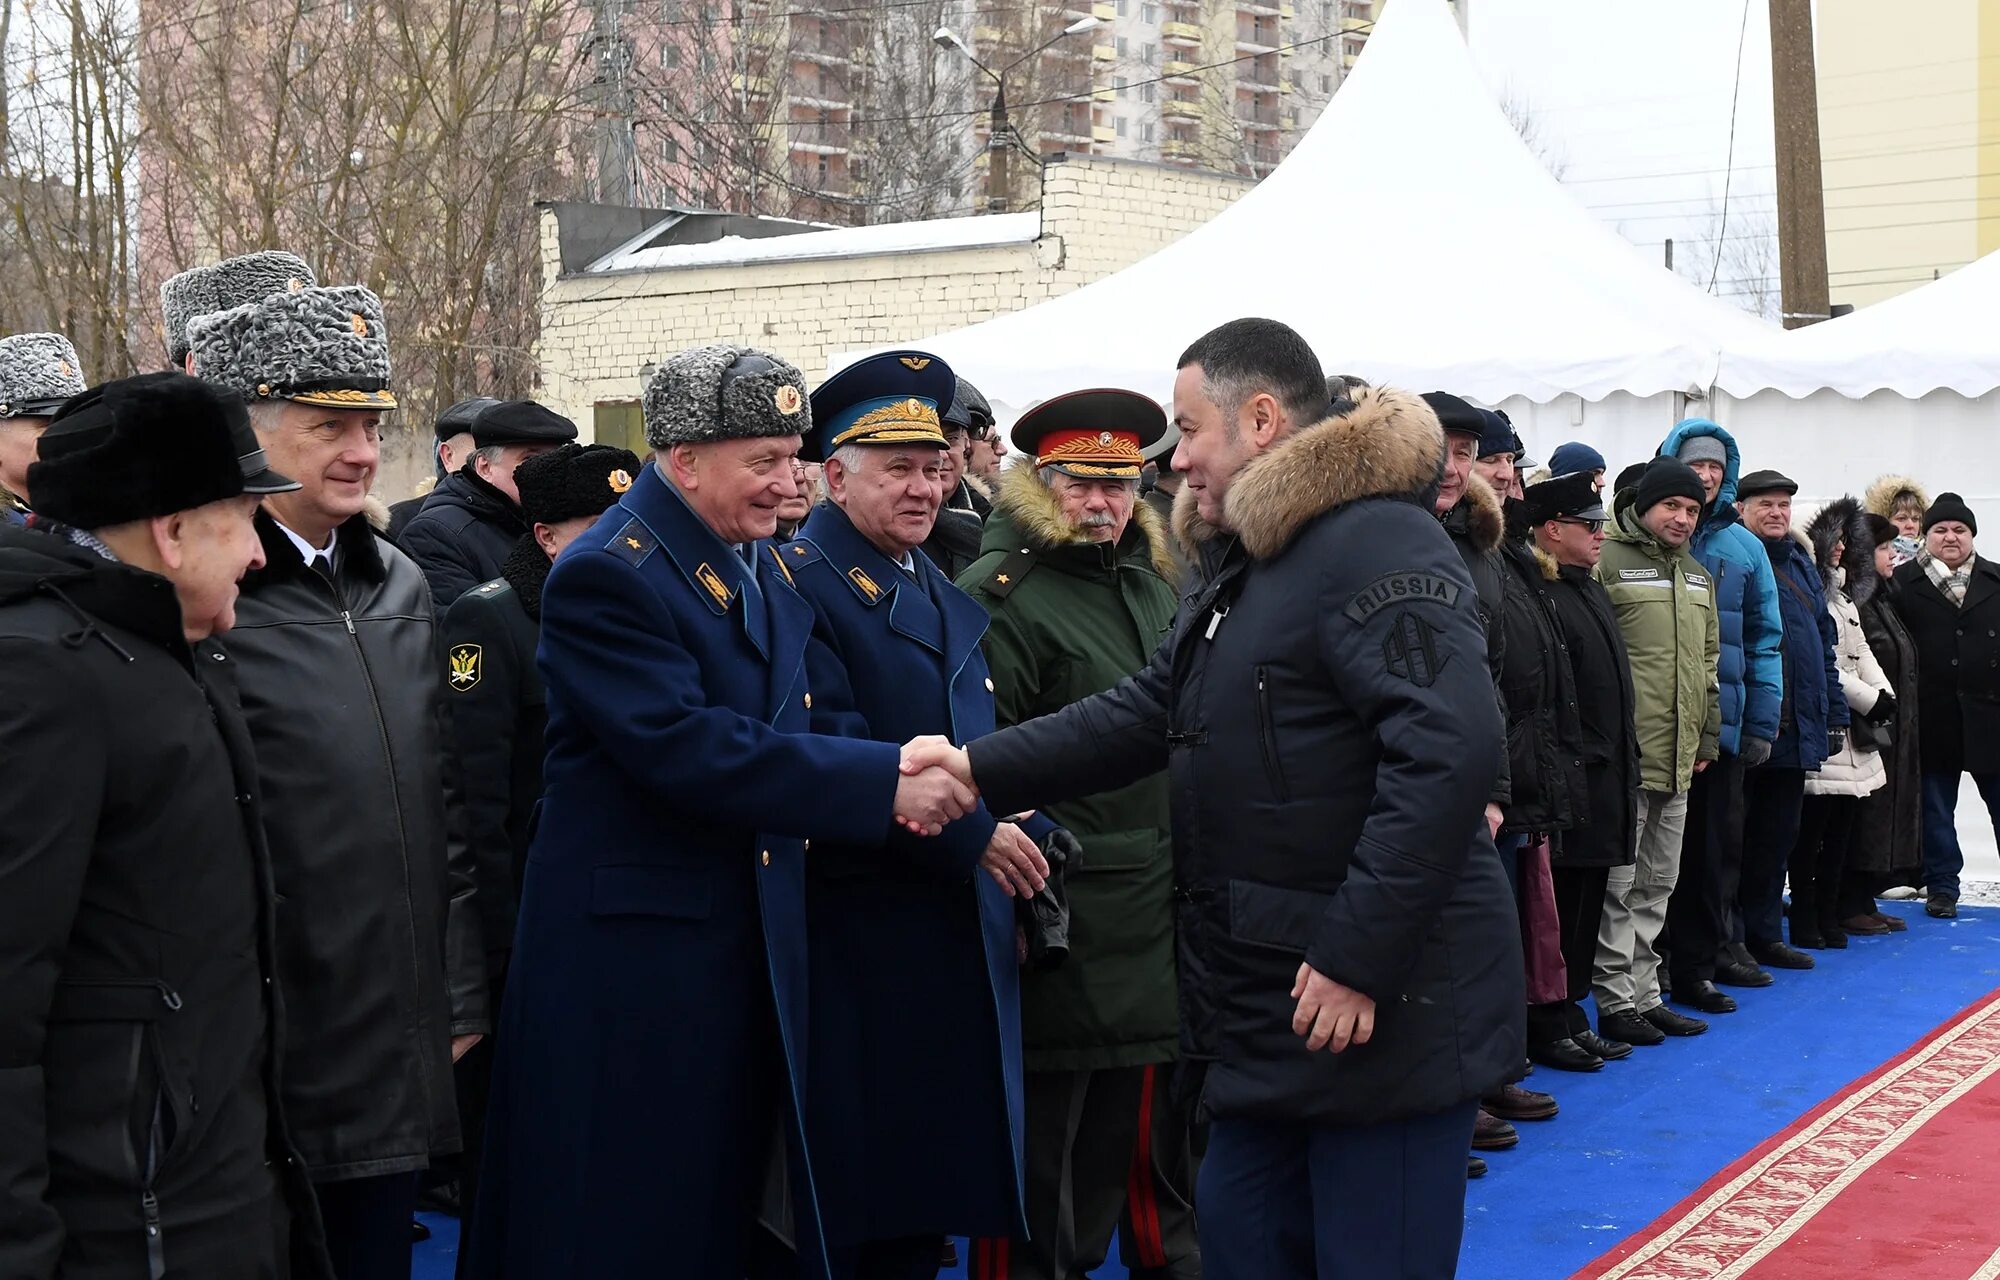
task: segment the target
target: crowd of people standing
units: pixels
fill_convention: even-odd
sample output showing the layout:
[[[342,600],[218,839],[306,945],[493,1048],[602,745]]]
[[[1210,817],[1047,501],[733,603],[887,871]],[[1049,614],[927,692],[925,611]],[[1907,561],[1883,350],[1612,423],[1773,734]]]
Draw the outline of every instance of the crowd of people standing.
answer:
[[[717,344],[664,358],[644,391],[648,456],[578,441],[575,424],[534,401],[463,401],[435,421],[436,487],[387,509],[373,495],[384,417],[396,407],[381,300],[273,251],[184,272],[162,291],[175,371],[90,384],[60,335],[0,338],[0,737],[15,745],[0,810],[0,1196],[0,1274],[68,1279],[406,1275],[420,1196],[463,1216],[462,1276],[931,1277],[965,1237],[973,1276],[1080,1278],[1117,1250],[1133,1274],[1177,1279],[1454,1275],[1466,1176],[1559,1106],[1528,1071],[1592,1071],[1706,1027],[1816,952],[1905,927],[1875,899],[1921,885],[1930,917],[1955,916],[1963,862],[1952,823],[1962,774],[2000,806],[2000,580],[1964,501],[1892,476],[1794,526],[1795,484],[1698,417],[1618,476],[1581,440],[1536,463],[1504,414],[1442,391],[1421,396],[1325,371],[1299,334],[1271,320],[1235,320],[1198,339],[1178,361],[1172,411],[1129,389],[1085,388],[1034,407],[1003,434],[984,394],[926,351],[875,355],[815,386],[773,353]]]

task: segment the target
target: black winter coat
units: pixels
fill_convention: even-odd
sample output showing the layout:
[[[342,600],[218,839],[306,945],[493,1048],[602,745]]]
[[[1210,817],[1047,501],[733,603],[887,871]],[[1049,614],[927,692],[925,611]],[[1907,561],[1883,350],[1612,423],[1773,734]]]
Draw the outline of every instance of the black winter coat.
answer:
[[[1577,702],[1586,799],[1574,825],[1552,844],[1552,864],[1567,867],[1612,867],[1630,865],[1634,860],[1633,838],[1641,780],[1635,722],[1635,697],[1625,639],[1608,593],[1588,569],[1562,565],[1547,583],[1547,595],[1562,629]]]
[[[189,648],[172,584],[69,543],[60,532],[0,531],[0,736],[10,747],[0,814],[0,1274],[12,1280],[142,1280],[165,1275],[239,1280],[329,1275],[313,1192],[288,1142],[279,1098],[278,1006],[269,856],[262,835],[254,763],[223,652],[206,643]]]
[[[1481,476],[1469,475],[1466,495],[1440,519],[1475,586],[1477,611],[1485,639],[1485,653],[1495,692],[1496,704],[1506,719],[1506,705],[1501,690],[1506,674],[1506,631],[1503,619],[1506,575],[1498,551],[1505,529],[1499,500]],[[1505,811],[1512,801],[1511,762],[1504,748],[1489,800]]]
[[[1352,413],[1302,429],[1254,461],[1234,480],[1226,507],[1237,535],[1218,534],[1195,517],[1192,490],[1181,494],[1176,521],[1189,541],[1208,546],[1213,575],[1189,600],[1148,668],[1107,691],[970,745],[973,774],[997,812],[1056,803],[1170,769],[1183,1057],[1205,1069],[1203,1104],[1209,1115],[1351,1126],[1439,1112],[1519,1074],[1524,996],[1518,918],[1481,812],[1504,744],[1469,575],[1428,511],[1444,443],[1433,417],[1415,396],[1379,388],[1362,393]],[[1374,1039],[1340,1054],[1310,1052],[1291,1028],[1293,982],[1301,963],[1376,1000]]]
[[[1890,725],[1893,741],[1881,754],[1888,775],[1884,786],[1862,799],[1849,855],[1849,867],[1858,872],[1888,873],[1921,867],[1922,767],[1920,757],[1922,738],[1921,691],[1917,648],[1894,604],[1890,584],[1877,581],[1872,591],[1858,606],[1864,634],[1896,697],[1896,713]]]
[[[1523,540],[1508,539],[1498,551],[1504,568],[1502,621],[1505,634],[1504,664],[1501,690],[1507,721],[1510,798],[1501,832],[1547,834],[1565,830],[1585,817],[1587,798],[1577,693],[1564,633],[1547,592],[1556,565],[1538,559]]]
[[[1930,579],[1921,561],[1909,561],[1894,572],[1895,602],[1917,651],[1921,731],[1921,768],[1924,773],[2000,773],[2000,564],[1977,556],[1963,605],[1955,607]]]
[[[500,576],[501,567],[517,540],[529,530],[517,504],[475,473],[471,460],[463,468],[440,481],[394,541],[417,565],[430,586],[435,614],[440,617],[460,596],[480,584]]]
[[[337,531],[333,581],[305,565],[297,549],[266,513],[256,518],[268,564],[247,576],[226,649],[237,662],[243,707],[256,748],[277,892],[281,974],[288,1014],[284,1099],[297,1145],[318,1179],[353,1178],[416,1170],[460,1146],[448,1051],[450,1035],[490,1031],[473,864],[461,834],[457,795],[445,793],[440,654],[426,584],[413,563],[356,516]]]
[[[921,546],[923,553],[950,579],[955,579],[980,558],[984,526],[979,517],[970,512],[940,508],[932,533]]]
[[[512,947],[534,811],[542,798],[547,719],[546,691],[536,663],[542,586],[550,571],[550,560],[532,536],[524,536],[505,562],[501,577],[473,589],[452,605],[443,622],[446,699],[462,785],[467,838],[478,869],[478,900],[490,981],[499,980]]]

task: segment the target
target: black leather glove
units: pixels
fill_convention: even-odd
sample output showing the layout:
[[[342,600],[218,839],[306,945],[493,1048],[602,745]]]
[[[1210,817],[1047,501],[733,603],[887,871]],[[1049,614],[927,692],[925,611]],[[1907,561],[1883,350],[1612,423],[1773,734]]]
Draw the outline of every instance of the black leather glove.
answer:
[[[1847,730],[1843,728],[1833,728],[1829,731],[1828,740],[1828,758],[1836,757],[1844,751],[1847,740]]]
[[[1772,742],[1753,736],[1746,736],[1742,739],[1739,757],[1746,768],[1758,767],[1768,762],[1772,752]]]
[[[1877,724],[1886,723],[1894,719],[1898,706],[1894,693],[1890,691],[1883,691],[1867,714],[1866,719]]]
[[[1074,834],[1058,826],[1044,839],[1041,850],[1049,866],[1044,888],[1031,899],[1015,899],[1016,917],[1026,944],[1025,964],[1032,968],[1048,970],[1060,967],[1067,960],[1071,919],[1065,880],[1066,869],[1080,865],[1082,849]]]

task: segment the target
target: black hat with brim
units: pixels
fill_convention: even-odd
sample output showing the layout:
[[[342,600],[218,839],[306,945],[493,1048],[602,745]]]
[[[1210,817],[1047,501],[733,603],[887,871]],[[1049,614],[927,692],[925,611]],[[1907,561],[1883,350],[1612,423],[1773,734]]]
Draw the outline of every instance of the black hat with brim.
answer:
[[[1526,487],[1524,491],[1525,511],[1530,524],[1539,524],[1552,519],[1598,521],[1610,518],[1602,503],[1602,495],[1591,472],[1579,472],[1552,478]]]
[[[1795,481],[1777,471],[1767,469],[1753,472],[1739,480],[1737,488],[1737,499],[1741,501],[1761,494],[1777,492],[1795,496],[1799,487]]]
[[[1446,433],[1467,436],[1478,439],[1486,433],[1488,421],[1483,412],[1460,397],[1447,392],[1429,392],[1420,397],[1433,409],[1441,427]]]
[[[477,414],[470,426],[476,445],[482,447],[511,444],[561,444],[575,440],[578,434],[575,423],[531,399],[492,403]]]
[[[82,529],[95,529],[184,511],[245,494],[264,495],[298,490],[301,485],[271,468],[241,400],[227,391],[182,374],[156,373],[113,381],[88,390],[65,403],[38,441],[38,461],[30,466],[27,480],[38,514]]]

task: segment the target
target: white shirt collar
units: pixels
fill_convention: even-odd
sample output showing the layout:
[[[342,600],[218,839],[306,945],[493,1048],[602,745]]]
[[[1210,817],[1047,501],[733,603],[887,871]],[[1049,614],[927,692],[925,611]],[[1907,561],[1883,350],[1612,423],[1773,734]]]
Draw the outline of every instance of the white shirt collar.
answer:
[[[315,548],[289,527],[280,522],[274,521],[300,554],[303,562],[309,567],[314,566],[316,561],[324,559],[330,571],[332,565],[332,553],[334,538],[329,535],[326,548],[322,549]]]

